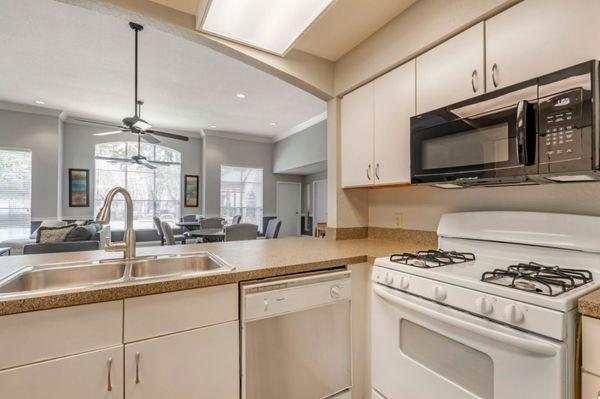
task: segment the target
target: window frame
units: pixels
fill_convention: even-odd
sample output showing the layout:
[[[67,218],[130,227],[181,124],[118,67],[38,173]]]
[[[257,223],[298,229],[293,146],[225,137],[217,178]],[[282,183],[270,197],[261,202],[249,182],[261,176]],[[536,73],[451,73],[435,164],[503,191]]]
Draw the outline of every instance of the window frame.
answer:
[[[219,212],[219,216],[227,219],[227,217],[223,216],[223,206],[222,201],[223,186],[222,173],[223,167],[237,168],[244,169],[255,169],[261,171],[261,206],[252,208],[244,207],[226,207],[229,209],[240,209],[242,216],[244,212],[241,210],[248,209],[260,209],[261,219],[257,221],[258,226],[258,230],[261,234],[263,230],[264,210],[264,186],[265,168],[261,166],[242,165],[236,164],[219,164],[219,205],[220,209]]]
[[[29,179],[28,190],[22,191],[29,194],[29,200],[28,207],[24,208],[10,207],[1,209],[6,209],[10,212],[11,209],[21,209],[25,215],[25,221],[22,226],[23,234],[12,235],[8,234],[4,239],[12,239],[29,237],[31,233],[32,210],[33,192],[33,164],[34,158],[32,150],[27,148],[7,147],[0,147],[0,151],[4,151],[16,153],[17,152],[29,154]],[[7,227],[6,230],[12,230]],[[7,226],[11,225],[7,222]]]

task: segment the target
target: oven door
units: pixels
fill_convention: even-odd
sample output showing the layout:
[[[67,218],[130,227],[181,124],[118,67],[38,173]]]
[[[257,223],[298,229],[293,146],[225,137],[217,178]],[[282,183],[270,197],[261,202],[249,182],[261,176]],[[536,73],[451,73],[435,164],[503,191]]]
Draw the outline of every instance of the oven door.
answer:
[[[535,80],[497,93],[488,94],[473,99],[411,118],[411,173],[412,183],[443,183],[452,182],[462,185],[469,185],[526,180],[524,176],[537,174],[536,144],[537,132],[536,124],[537,84]]]
[[[429,399],[433,398],[456,399],[478,398],[487,399],[523,399],[542,398],[567,399],[566,344],[523,332],[408,294],[377,284],[373,284],[372,319],[372,388],[380,397],[388,399]]]

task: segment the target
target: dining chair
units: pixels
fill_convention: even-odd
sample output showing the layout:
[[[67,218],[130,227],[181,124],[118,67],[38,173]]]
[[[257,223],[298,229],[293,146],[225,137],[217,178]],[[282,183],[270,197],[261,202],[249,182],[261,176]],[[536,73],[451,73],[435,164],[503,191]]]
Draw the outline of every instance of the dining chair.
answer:
[[[161,246],[165,245],[166,238],[163,226],[163,222],[157,217],[153,217],[155,229],[159,236],[161,242]],[[169,224],[169,228],[175,242],[181,242],[182,244],[186,244],[187,236],[182,234],[174,234],[173,230]]]
[[[282,223],[283,222],[279,219],[270,219],[267,225],[265,232],[265,239],[276,239],[278,236]]]
[[[241,223],[241,220],[242,216],[240,215],[234,215],[232,220],[232,224],[237,224]]]
[[[197,221],[196,216],[195,214],[190,214],[186,215],[183,215],[180,219],[181,222],[195,222]]]
[[[325,238],[327,229],[327,223],[325,222],[318,222],[316,225],[314,236],[316,237]]]
[[[258,226],[254,224],[246,223],[241,223],[225,227],[225,241],[233,241],[252,240],[256,240],[258,235]]]
[[[161,222],[161,225],[163,232],[165,240],[165,244],[169,246],[172,245],[176,245],[175,237],[172,229],[170,225],[166,222]]]
[[[224,218],[216,217],[212,217],[210,218],[206,218],[199,221],[200,225],[200,229],[217,228],[223,228],[225,220]]]

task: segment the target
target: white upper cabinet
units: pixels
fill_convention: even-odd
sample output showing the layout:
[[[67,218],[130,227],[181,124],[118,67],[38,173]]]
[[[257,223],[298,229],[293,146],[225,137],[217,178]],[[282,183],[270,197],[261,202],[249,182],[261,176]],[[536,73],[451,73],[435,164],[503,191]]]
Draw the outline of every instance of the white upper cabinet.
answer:
[[[373,114],[373,83],[369,83],[344,96],[341,101],[341,147],[342,187],[364,186],[373,184]]]
[[[557,0],[525,0],[486,21],[486,69],[487,91],[491,91],[592,59],[600,58],[600,29],[598,25],[598,18],[600,14],[600,0],[577,0],[573,1]]]
[[[417,115],[432,110],[484,93],[484,24],[482,22],[455,36],[420,56],[416,59],[417,81],[416,85],[417,91]]]
[[[410,117],[415,116],[415,61],[412,60],[381,77],[374,81],[374,184],[403,184],[410,183]]]

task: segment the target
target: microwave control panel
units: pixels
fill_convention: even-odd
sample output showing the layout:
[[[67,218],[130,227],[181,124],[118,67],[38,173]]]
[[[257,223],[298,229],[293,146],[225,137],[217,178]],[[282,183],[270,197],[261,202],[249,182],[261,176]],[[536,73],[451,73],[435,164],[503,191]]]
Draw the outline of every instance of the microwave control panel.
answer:
[[[581,122],[582,108],[582,89],[576,89],[540,100],[539,107],[539,134],[540,138],[539,142],[540,156],[539,162],[543,163],[581,158],[582,139],[580,126]]]

